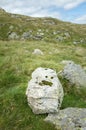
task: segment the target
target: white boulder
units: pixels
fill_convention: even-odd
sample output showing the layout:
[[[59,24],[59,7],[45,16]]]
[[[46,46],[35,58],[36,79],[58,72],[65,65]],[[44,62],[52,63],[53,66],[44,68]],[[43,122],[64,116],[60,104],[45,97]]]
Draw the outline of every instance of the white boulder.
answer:
[[[55,71],[51,69],[47,68],[40,68],[42,67],[38,68],[32,73],[32,78],[28,84],[28,86],[26,92],[28,103],[32,110],[35,114],[49,113],[53,113],[58,112],[59,109],[61,105],[63,98],[63,89],[61,84],[59,80]]]

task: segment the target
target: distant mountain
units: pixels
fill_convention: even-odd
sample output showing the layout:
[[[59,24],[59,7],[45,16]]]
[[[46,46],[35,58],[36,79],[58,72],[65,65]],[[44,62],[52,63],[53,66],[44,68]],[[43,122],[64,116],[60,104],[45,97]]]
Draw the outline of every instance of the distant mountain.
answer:
[[[61,42],[73,42],[74,44],[81,43],[86,43],[86,24],[75,24],[67,22],[64,22],[54,18],[49,17],[39,18],[31,17],[22,15],[7,13],[4,9],[0,8],[0,40],[42,40],[46,41]]]

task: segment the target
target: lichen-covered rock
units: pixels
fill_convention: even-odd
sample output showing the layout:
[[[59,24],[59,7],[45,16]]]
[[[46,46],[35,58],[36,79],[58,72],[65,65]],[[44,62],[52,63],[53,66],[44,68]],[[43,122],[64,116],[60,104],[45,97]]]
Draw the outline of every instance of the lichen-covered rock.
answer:
[[[82,86],[86,88],[86,74],[84,70],[84,68],[83,70],[81,66],[74,63],[75,62],[70,62],[68,63],[67,63],[63,70],[61,74],[63,78],[67,79],[70,83],[70,84],[75,85],[77,86],[75,87],[81,88],[79,87],[83,87]]]
[[[32,73],[32,78],[28,84],[28,87],[26,91],[27,98],[29,106],[31,107],[33,112],[36,114],[49,113],[58,112],[59,109],[61,105],[63,98],[63,89],[61,84],[58,78],[57,79],[57,75],[55,71],[51,69],[45,68],[40,68],[42,67],[38,68]]]
[[[57,113],[53,114],[49,114],[48,117],[46,117],[45,121],[48,122],[49,122],[55,125],[57,129],[58,130],[58,129],[65,130],[86,130],[86,108],[68,108],[61,110],[56,114]]]

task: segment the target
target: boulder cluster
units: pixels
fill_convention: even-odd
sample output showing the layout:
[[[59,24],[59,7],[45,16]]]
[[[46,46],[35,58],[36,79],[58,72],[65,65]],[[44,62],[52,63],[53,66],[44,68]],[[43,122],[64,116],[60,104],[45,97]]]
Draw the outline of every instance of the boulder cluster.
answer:
[[[63,100],[64,94],[63,88],[57,76],[56,71],[52,70],[53,69],[38,67],[32,74],[32,79],[29,81],[26,93],[28,104],[32,110],[34,114],[41,114],[48,113],[48,115],[45,119],[46,122],[48,122],[52,123],[56,126],[57,130],[59,129],[62,130],[86,130],[86,108],[72,108],[72,107],[61,110],[60,109],[61,105]],[[82,68],[81,66],[76,64],[72,61],[62,61],[62,64],[66,64],[65,65],[64,69],[60,72],[60,76],[61,76],[69,81],[69,83],[73,85],[75,84],[76,88],[80,89],[83,88],[81,87],[86,88],[86,73]]]

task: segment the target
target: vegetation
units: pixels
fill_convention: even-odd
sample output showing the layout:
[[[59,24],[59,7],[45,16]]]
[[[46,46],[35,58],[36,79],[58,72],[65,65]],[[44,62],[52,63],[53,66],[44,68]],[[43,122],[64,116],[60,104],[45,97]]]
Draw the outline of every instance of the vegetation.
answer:
[[[43,81],[38,84],[42,86],[44,85],[47,85],[52,86],[53,83],[45,80],[43,80]]]
[[[38,67],[46,67],[55,69],[58,73],[61,69],[62,71],[63,66],[61,63],[62,60],[73,60],[74,62],[79,64],[83,66],[83,68],[86,67],[86,59],[85,61],[86,52],[85,45],[77,45],[62,43],[55,43],[40,41],[8,41],[0,41],[0,129],[3,130],[45,130],[43,129],[50,130],[54,130],[54,127],[50,124],[45,123],[43,120],[46,116],[47,115],[34,115],[29,107],[27,103],[27,100],[25,94],[28,82],[31,78],[31,74],[33,70],[34,70]],[[70,89],[67,81],[62,79],[59,77],[64,88],[65,94],[64,101],[63,99],[62,109],[64,108],[73,106],[74,107],[84,107],[86,106],[85,95],[79,95],[79,93],[74,93],[73,89]],[[42,50],[44,54],[45,55],[35,55],[31,53],[37,48],[38,48]],[[83,53],[78,55],[77,54],[76,52],[79,47],[81,49]]]
[[[60,41],[71,42],[80,43],[78,42],[85,43],[86,41],[86,26],[84,23],[83,25],[75,24],[70,23],[61,21],[57,19],[48,17],[49,18],[37,18],[26,16],[15,14],[11,14],[6,12],[2,10],[2,12],[0,9],[0,40],[9,40],[9,35],[14,32],[15,32],[18,37],[17,39],[23,39],[22,36],[24,32],[29,34],[28,38],[26,37],[27,40],[40,40],[40,39],[44,41],[48,41],[55,42]],[[16,39],[15,37],[14,39]]]
[[[0,10],[0,65],[0,130],[55,130],[54,126],[50,124],[44,122],[43,120],[47,115],[48,114],[42,115],[37,115],[33,114],[27,103],[26,95],[25,94],[28,82],[31,78],[31,73],[38,67],[52,68],[52,69],[56,70],[57,73],[63,69],[64,65],[60,63],[63,60],[73,60],[76,64],[80,64],[85,70],[86,68],[86,43],[85,45],[86,39],[86,25],[78,25],[61,21],[56,19],[50,18],[34,18],[26,16],[19,15],[13,14],[8,13],[3,10]],[[83,89],[81,94],[76,89],[75,91],[74,86],[71,87],[68,82],[60,77],[59,77],[62,84],[63,85],[65,94],[63,102],[61,109],[68,107],[86,107],[86,102],[85,98],[86,94],[84,90]],[[20,37],[19,41],[11,41],[9,40],[9,36],[12,32],[16,32],[16,34]],[[28,32],[29,30],[31,38],[29,38],[26,42],[24,38],[22,41],[21,37],[24,32]],[[31,53],[35,50],[33,49],[39,49],[43,51],[44,55],[35,55]],[[41,39],[34,39],[34,38],[37,34],[37,32],[40,32],[41,30],[41,35],[45,34],[44,35]],[[58,41],[57,38],[59,36],[64,38],[64,41]],[[52,85],[52,83],[43,81],[41,84],[47,84]],[[66,33],[70,35],[66,40],[65,34]],[[73,44],[73,41],[75,41],[80,44]]]

